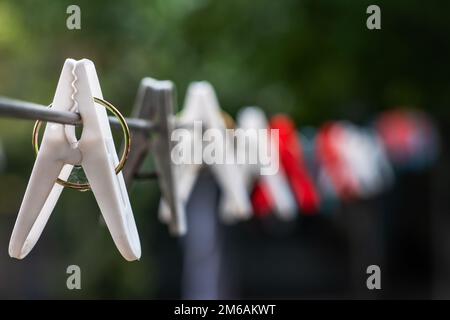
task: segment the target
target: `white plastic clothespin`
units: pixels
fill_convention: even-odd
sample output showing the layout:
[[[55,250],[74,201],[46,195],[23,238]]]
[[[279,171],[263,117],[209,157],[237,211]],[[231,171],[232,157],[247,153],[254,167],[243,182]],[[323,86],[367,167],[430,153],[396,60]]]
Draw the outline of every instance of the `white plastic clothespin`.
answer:
[[[172,233],[176,235],[184,235],[186,231],[185,211],[179,200],[178,193],[178,185],[174,179],[174,166],[171,160],[171,153],[173,144],[170,138],[174,128],[173,114],[175,94],[175,89],[174,84],[170,81],[164,81],[156,80],[148,77],[143,79],[140,84],[133,112],[133,117],[150,121],[154,127],[151,134],[141,131],[133,133],[133,144],[129,153],[127,165],[124,169],[124,176],[127,186],[130,187],[135,175],[139,174],[139,170],[148,153],[151,152],[155,161],[155,166],[158,173],[158,181],[162,195],[169,208],[171,215],[171,221],[170,228]]]
[[[390,186],[393,182],[394,177],[393,170],[388,160],[387,155],[379,138],[368,130],[356,126],[345,121],[342,126],[345,128],[344,135],[341,142],[338,146],[341,152],[343,159],[348,162],[348,166],[353,171],[358,180],[360,195],[363,199],[377,194],[382,190]]]
[[[247,188],[252,188],[254,181],[259,180],[262,184],[266,185],[270,195],[273,199],[275,207],[275,212],[282,220],[289,220],[295,218],[298,209],[283,168],[279,166],[278,171],[273,174],[261,175],[261,169],[264,164],[260,160],[255,164],[245,164],[240,167],[243,173]],[[245,130],[268,130],[269,128],[267,119],[263,111],[257,107],[247,107],[240,111],[237,117],[238,127]],[[275,159],[278,155],[278,144],[268,132],[264,138],[256,134],[248,134],[249,140],[249,145],[247,150],[236,150],[240,152],[255,153],[264,150],[270,150],[271,161],[279,161],[279,159]],[[257,156],[248,154],[246,159],[253,159],[258,158]]]
[[[194,82],[189,87],[186,94],[184,107],[177,121],[181,124],[194,124],[194,130],[188,135],[183,135],[185,139],[179,142],[180,145],[185,145],[180,149],[189,149],[193,146],[198,145],[202,146],[203,141],[202,130],[198,132],[195,127],[198,122],[204,130],[213,129],[217,129],[221,140],[226,142],[223,145],[223,152],[226,159],[235,159],[235,155],[234,144],[230,141],[226,141],[231,138],[225,133],[226,125],[216,95],[212,86],[207,82]],[[225,222],[232,222],[241,219],[248,219],[251,212],[251,206],[249,196],[245,186],[243,175],[236,163],[212,163],[210,166],[220,188],[222,192],[222,202],[226,202],[227,206],[230,210],[226,212],[222,212],[222,217]],[[179,164],[175,166],[176,181],[179,193],[178,195],[182,203],[186,205],[196,180],[198,173],[205,162],[201,161],[202,162]],[[160,219],[164,222],[170,222],[171,218],[170,213],[164,200],[160,204]]]
[[[75,135],[75,127],[56,123],[48,123],[44,133],[40,150],[37,156],[11,238],[9,248],[9,253],[11,257],[22,259],[31,251],[39,238],[62,191],[63,187],[55,182],[58,177],[64,180],[68,178],[74,165],[82,165],[107,226],[118,249],[125,259],[132,261],[140,258],[141,254],[140,242],[132,210],[126,189],[122,173],[115,174],[115,166],[119,163],[106,111],[102,106],[97,106],[94,102],[94,97],[102,98],[102,94],[94,65],[90,60],[85,59],[77,61],[72,59],[66,59],[58,84],[52,106],[53,109],[61,111],[78,111],[83,121],[83,130],[79,141]]]

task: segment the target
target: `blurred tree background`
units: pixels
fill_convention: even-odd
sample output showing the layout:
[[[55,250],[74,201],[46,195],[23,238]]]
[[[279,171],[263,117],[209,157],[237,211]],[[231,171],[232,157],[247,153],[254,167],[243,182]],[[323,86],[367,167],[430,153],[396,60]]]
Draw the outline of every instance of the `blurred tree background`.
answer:
[[[294,118],[298,126],[317,125],[332,119],[347,119],[366,124],[380,110],[400,105],[408,105],[426,110],[445,123],[448,118],[450,99],[450,40],[449,1],[288,0],[231,1],[191,0],[64,1],[0,0],[0,95],[49,105],[52,99],[64,60],[68,58],[89,58],[95,62],[105,98],[119,107],[125,116],[130,113],[139,82],[145,76],[172,80],[178,87],[178,104],[182,104],[186,86],[193,80],[208,80],[215,86],[222,107],[233,115],[245,105],[259,105],[270,114],[285,112]],[[164,226],[157,221],[156,212],[159,192],[155,182],[140,183],[130,192],[143,246],[143,257],[141,263],[127,263],[120,257],[106,229],[99,226],[99,212],[92,194],[65,190],[37,247],[24,262],[12,261],[7,254],[9,238],[34,160],[30,144],[32,122],[6,119],[0,119],[0,138],[6,153],[6,165],[0,177],[0,297],[153,297],[158,287],[158,267],[155,256],[173,248]],[[84,290],[72,293],[65,288],[65,268],[70,264],[78,264],[82,268]],[[382,14],[382,29],[374,31],[366,29],[366,7],[371,4],[379,4]],[[66,7],[75,3],[81,7],[81,30],[67,30],[66,25]],[[167,242],[157,243],[152,240],[163,237]]]

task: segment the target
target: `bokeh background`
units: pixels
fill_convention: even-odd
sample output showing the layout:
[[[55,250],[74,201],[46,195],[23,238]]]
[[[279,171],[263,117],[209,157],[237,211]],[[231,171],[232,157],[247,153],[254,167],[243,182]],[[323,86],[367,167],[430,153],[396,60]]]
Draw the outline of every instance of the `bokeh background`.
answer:
[[[66,58],[89,58],[95,62],[104,95],[126,115],[130,114],[139,82],[145,76],[173,80],[177,87],[178,103],[182,104],[186,88],[193,80],[208,80],[214,85],[222,107],[233,116],[245,105],[258,105],[270,115],[281,112],[291,115],[298,126],[319,126],[326,121],[343,119],[367,126],[379,112],[398,106],[408,106],[424,111],[434,118],[441,134],[441,154],[436,164],[423,172],[399,173],[394,187],[376,198],[345,205],[331,216],[301,217],[288,225],[274,220],[254,220],[233,226],[220,226],[224,255],[222,263],[227,275],[221,280],[225,285],[220,297],[229,298],[450,298],[450,171],[447,147],[450,97],[450,26],[448,1],[358,1],[344,0],[224,1],[198,0],[22,1],[0,0],[0,95],[45,104],[52,100],[62,66]],[[65,189],[37,246],[24,261],[10,259],[7,251],[9,239],[34,160],[30,144],[32,121],[0,119],[0,139],[4,153],[0,176],[0,298],[182,298],[183,240],[171,238],[156,216],[160,195],[156,181],[139,182],[129,191],[142,242],[143,254],[140,262],[129,263],[121,258],[100,218],[93,195]],[[365,286],[365,267],[376,263],[382,268],[382,291],[368,291]],[[69,291],[66,287],[66,267],[72,264],[80,265],[82,272],[82,290]],[[366,7],[378,3],[382,13],[382,29],[373,31],[366,29]],[[68,30],[66,9],[71,3],[81,6],[81,30]]]

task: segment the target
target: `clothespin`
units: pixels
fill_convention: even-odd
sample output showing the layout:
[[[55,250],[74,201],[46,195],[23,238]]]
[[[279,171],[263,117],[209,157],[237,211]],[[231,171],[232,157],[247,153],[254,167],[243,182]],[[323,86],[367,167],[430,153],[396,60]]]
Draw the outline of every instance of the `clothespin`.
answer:
[[[115,168],[119,161],[116,152],[107,116],[106,110],[94,103],[94,98],[102,98],[102,93],[94,65],[90,60],[85,59],[77,61],[72,59],[66,59],[58,84],[52,106],[53,110],[66,111],[78,111],[83,121],[83,130],[79,141],[75,135],[75,127],[54,123],[47,123],[40,150],[37,156],[12,234],[9,247],[9,253],[11,257],[22,259],[30,252],[38,240],[57,201],[63,189],[62,185],[55,183],[58,177],[64,180],[68,178],[74,165],[82,166],[106,224],[118,249],[125,259],[132,261],[140,258],[141,250],[139,238],[132,210],[127,193],[122,173],[116,174]]]
[[[298,136],[302,146],[305,161],[309,173],[315,185],[320,196],[320,207],[319,214],[328,214],[332,213],[336,210],[339,200],[331,184],[321,180],[321,178],[329,178],[326,176],[321,175],[321,169],[318,157],[317,146],[317,129],[307,126],[301,128],[298,132]]]
[[[201,167],[205,165],[210,166],[213,174],[222,192],[222,196],[221,201],[227,202],[226,208],[230,209],[222,213],[222,218],[228,222],[248,218],[251,211],[250,200],[245,185],[243,177],[236,163],[221,163],[213,162],[206,165],[202,155],[195,151],[196,146],[203,146],[203,130],[215,129],[220,140],[225,141],[222,150],[226,159],[235,159],[233,144],[230,137],[226,134],[226,125],[216,95],[212,86],[206,82],[195,82],[190,85],[187,91],[184,107],[176,122],[182,124],[194,124],[194,130],[188,134],[187,129],[178,129],[183,131],[183,139],[176,144],[177,150],[190,150],[194,147],[193,161],[189,161],[182,164],[177,164],[175,170],[180,199],[185,206],[188,200]],[[160,207],[160,217],[162,221],[168,222],[172,219],[163,198]],[[221,204],[221,208],[226,207]]]
[[[269,134],[269,128],[267,119],[264,113],[260,108],[254,107],[247,107],[240,111],[237,117],[238,127],[244,130],[253,130],[254,134],[248,134],[249,140],[249,146],[244,146],[247,150],[237,150],[237,152],[247,152],[246,159],[257,159],[258,161],[253,164],[245,164],[241,166],[246,185],[250,190],[254,188],[252,196],[253,211],[258,215],[264,215],[270,212],[275,212],[278,216],[284,220],[289,220],[295,217],[297,210],[296,204],[283,168],[279,165],[276,173],[265,175],[260,174],[263,164],[256,153],[269,150],[274,151],[274,154],[270,154],[271,158],[270,161],[279,161],[279,154],[278,141]],[[260,136],[258,131],[267,132],[265,136]]]
[[[393,180],[393,172],[384,149],[379,138],[374,135],[347,122],[327,123],[319,132],[317,140],[318,156],[322,169],[320,182],[330,185],[324,189],[333,189],[340,199],[345,201],[352,200],[356,198],[366,198],[373,195],[390,186]]]
[[[304,157],[301,143],[294,125],[293,121],[286,116],[279,115],[272,118],[269,124],[271,129],[279,129],[279,148],[281,164],[285,171],[295,197],[302,212],[306,214],[312,214],[317,213],[320,207],[320,199],[318,191],[312,178],[309,173]]]
[[[394,177],[393,170],[388,160],[387,155],[380,139],[376,136],[374,132],[367,129],[360,128],[346,121],[343,125],[345,129],[342,142],[338,146],[344,159],[348,164],[349,169],[353,172],[358,182],[358,195],[362,198],[368,198],[377,194],[392,185]]]
[[[140,84],[133,112],[133,117],[150,121],[153,125],[153,129],[150,136],[147,132],[138,131],[133,133],[133,144],[128,159],[127,165],[124,169],[124,176],[127,186],[130,187],[134,178],[139,174],[139,170],[144,160],[150,151],[153,155],[158,176],[158,181],[164,201],[168,206],[168,210],[170,213],[170,227],[173,234],[178,235],[183,235],[186,231],[186,225],[184,208],[179,200],[177,185],[175,179],[174,166],[171,160],[171,153],[173,146],[171,139],[171,135],[174,129],[174,110],[175,89],[174,84],[170,81],[160,81],[150,78],[144,78]]]
[[[346,201],[357,197],[359,185],[357,179],[347,164],[342,155],[339,145],[345,142],[345,136],[344,129],[340,123],[326,123],[319,131],[316,139],[317,147],[317,154],[321,169],[319,176],[319,183],[321,183],[323,189],[328,191],[329,194],[334,194],[340,199]]]
[[[394,109],[383,113],[379,115],[375,122],[375,129],[384,145],[390,160],[396,169],[405,170],[422,170],[428,167],[434,163],[438,157],[440,146],[440,138],[434,122],[425,113],[406,109]]]

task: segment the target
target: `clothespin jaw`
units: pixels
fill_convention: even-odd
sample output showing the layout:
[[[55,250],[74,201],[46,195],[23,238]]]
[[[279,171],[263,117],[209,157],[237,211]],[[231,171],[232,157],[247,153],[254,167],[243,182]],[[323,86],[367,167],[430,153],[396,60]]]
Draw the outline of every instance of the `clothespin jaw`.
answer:
[[[262,159],[258,159],[257,165],[246,164],[241,167],[248,188],[252,188],[255,181],[255,189],[252,195],[252,201],[257,214],[260,208],[265,212],[270,211],[274,211],[282,220],[289,220],[295,217],[297,212],[297,206],[283,168],[281,165],[276,173],[269,175],[261,175]],[[274,140],[268,131],[269,129],[268,121],[263,111],[257,107],[246,107],[239,112],[237,118],[239,128],[245,130],[253,130],[256,134],[247,134],[250,138],[247,150],[237,150],[237,152],[248,152],[246,159],[258,158],[257,154],[264,150],[270,150],[270,161],[280,161],[273,157],[279,157],[279,152],[278,141]],[[258,131],[264,132],[265,129],[268,134],[264,137],[260,136]],[[262,206],[266,207],[263,210]]]
[[[112,136],[106,111],[103,107],[95,106],[94,97],[103,98],[94,65],[91,61],[85,59],[77,61],[72,59],[66,59],[58,84],[52,106],[55,110],[68,111],[78,111],[83,121],[83,129],[80,139],[74,142],[75,132],[75,127],[52,123],[48,123],[43,136],[41,147],[36,160],[14,228],[10,241],[9,252],[11,257],[22,259],[29,253],[36,243],[62,191],[63,187],[55,183],[57,177],[65,179],[69,176],[73,165],[82,165],[100,209],[114,241],[121,254],[129,261],[139,259],[141,253],[140,242],[122,174],[116,174],[115,170],[118,160]]]

